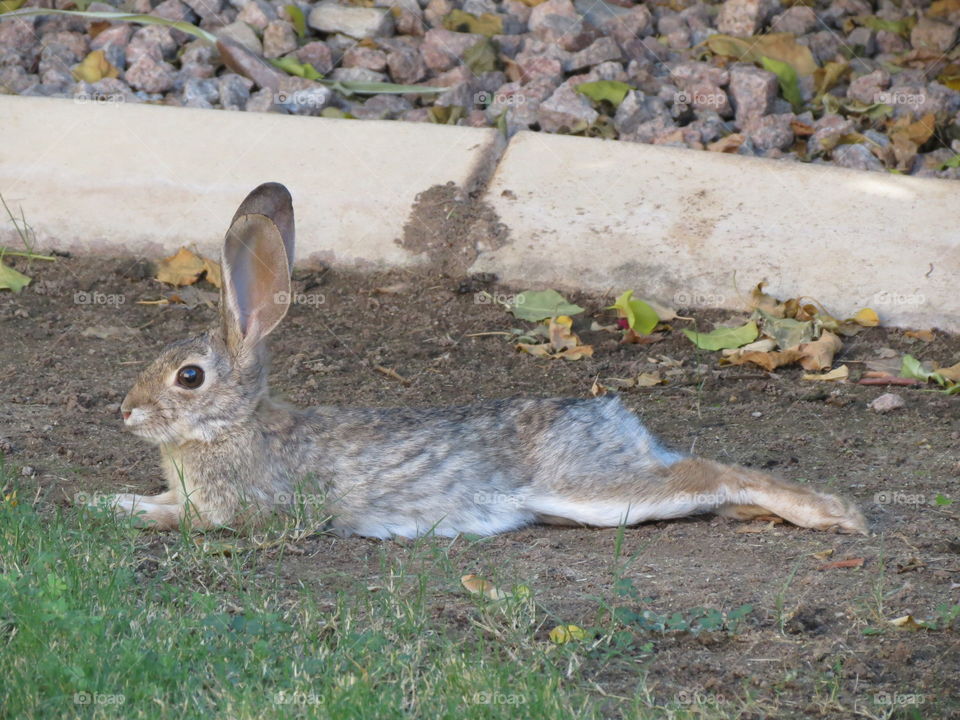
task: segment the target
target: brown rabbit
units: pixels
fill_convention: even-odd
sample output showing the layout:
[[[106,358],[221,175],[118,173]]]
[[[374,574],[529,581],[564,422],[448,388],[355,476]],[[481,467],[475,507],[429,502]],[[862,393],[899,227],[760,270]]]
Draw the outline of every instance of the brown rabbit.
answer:
[[[158,496],[112,495],[111,504],[160,529],[174,528],[186,520],[194,529],[239,525],[272,511],[321,498],[334,530],[376,537],[499,533],[536,522],[612,526],[712,512],[740,519],[773,514],[805,528],[865,533],[868,527],[862,514],[846,500],[748,469],[679,455],[662,449],[634,415],[616,399],[513,399],[442,408],[350,408],[322,406],[304,410],[289,407],[269,398],[266,338],[284,317],[290,300],[290,275],[294,254],[294,219],[291,198],[284,186],[272,182],[256,188],[241,204],[225,237],[222,260],[223,280],[219,326],[195,337],[172,343],[141,375],[120,406],[126,428],[160,446],[168,490]]]

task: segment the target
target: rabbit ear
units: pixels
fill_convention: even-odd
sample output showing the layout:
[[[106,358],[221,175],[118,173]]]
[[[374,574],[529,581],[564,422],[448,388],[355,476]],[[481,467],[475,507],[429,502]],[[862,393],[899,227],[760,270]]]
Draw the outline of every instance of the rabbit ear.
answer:
[[[225,237],[222,260],[223,280],[221,296],[221,316],[228,347],[235,353],[253,348],[276,327],[287,311],[290,299],[290,275],[293,246],[293,214],[289,194],[282,185],[270,184],[258,187],[242,204]],[[274,217],[286,225],[288,232],[286,237]],[[249,209],[265,212],[242,212]]]
[[[243,215],[254,214],[262,215],[272,220],[279,230],[283,240],[288,260],[288,264],[292,269],[294,262],[294,246],[295,232],[294,215],[291,195],[284,185],[275,182],[263,183],[248,194],[237,210],[232,221],[233,223]]]

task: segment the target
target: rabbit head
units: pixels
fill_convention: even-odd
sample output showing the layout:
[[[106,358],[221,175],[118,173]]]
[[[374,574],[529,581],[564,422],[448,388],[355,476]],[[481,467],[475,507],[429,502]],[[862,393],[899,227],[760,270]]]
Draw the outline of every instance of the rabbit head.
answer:
[[[222,254],[222,283],[218,326],[208,332],[169,344],[141,375],[120,405],[125,427],[137,435],[156,442],[179,444],[192,440],[211,441],[249,418],[267,391],[268,354],[264,340],[286,314],[290,300],[290,275],[294,254],[294,219],[291,197],[284,185],[268,182],[254,189],[239,207],[226,234]]]

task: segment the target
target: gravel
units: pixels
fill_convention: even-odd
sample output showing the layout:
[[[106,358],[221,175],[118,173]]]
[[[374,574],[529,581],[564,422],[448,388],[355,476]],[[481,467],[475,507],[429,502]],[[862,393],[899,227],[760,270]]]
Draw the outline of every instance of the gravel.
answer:
[[[840,166],[860,170],[960,179],[960,50],[958,46],[959,8],[948,3],[843,0],[795,4],[773,0],[633,4],[630,0],[390,0],[297,2],[305,23],[288,10],[291,0],[116,0],[116,6],[94,1],[89,9],[145,13],[197,25],[269,59],[306,63],[327,78],[344,82],[386,82],[444,88],[443,93],[351,95],[304,78],[284,77],[279,89],[262,87],[226,67],[214,49],[177,29],[54,17],[0,19],[0,93],[76,98],[77,102],[144,102],[197,108],[500,127],[508,136],[522,130],[576,134]],[[807,48],[820,69],[798,77],[797,93],[786,97],[782,79],[755,58],[716,55],[706,43],[719,32],[751,42],[763,35],[785,33]],[[936,131],[911,155],[892,135],[932,113]],[[589,98],[583,84],[599,81],[626,83],[628,90],[619,106]],[[78,79],[74,69],[92,52],[101,51],[116,77]],[[831,84],[822,85],[827,65],[836,72]],[[49,6],[49,0],[30,0],[25,4]]]

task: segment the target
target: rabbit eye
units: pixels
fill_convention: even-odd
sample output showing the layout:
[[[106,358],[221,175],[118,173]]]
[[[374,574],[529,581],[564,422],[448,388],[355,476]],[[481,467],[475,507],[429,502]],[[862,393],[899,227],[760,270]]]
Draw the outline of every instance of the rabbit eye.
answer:
[[[178,385],[188,389],[195,389],[201,386],[204,380],[204,371],[199,366],[190,365],[182,368],[178,371],[176,381]]]

